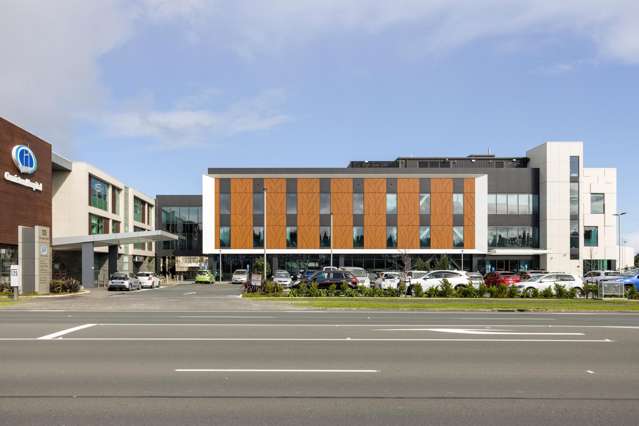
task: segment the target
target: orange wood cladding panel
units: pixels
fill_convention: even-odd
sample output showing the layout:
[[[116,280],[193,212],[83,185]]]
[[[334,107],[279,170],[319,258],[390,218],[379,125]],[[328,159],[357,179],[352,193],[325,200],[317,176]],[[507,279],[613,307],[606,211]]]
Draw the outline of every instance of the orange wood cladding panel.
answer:
[[[464,226],[475,226],[475,193],[464,193]]]
[[[331,192],[331,205],[332,211],[335,216],[339,215],[352,217],[352,193],[340,192]]]
[[[474,249],[475,247],[475,227],[473,226],[464,226],[464,248],[467,249]]]
[[[352,179],[346,178],[332,178],[331,181],[331,193],[352,193]]]
[[[419,179],[398,178],[397,183],[397,189],[398,193],[420,193],[420,183]]]
[[[263,180],[266,191],[266,244],[267,248],[278,249],[286,248],[286,236],[285,232],[286,222],[286,180],[281,178],[267,178]]]
[[[452,248],[453,205],[452,204],[453,180],[449,178],[435,178],[431,180],[431,247],[434,249],[445,249]]]
[[[365,226],[364,231],[364,240],[365,248],[370,249],[386,249],[386,226]]]
[[[319,193],[320,184],[318,178],[298,178],[297,181],[297,193]]]
[[[234,249],[248,249],[253,248],[252,215],[253,208],[252,204],[252,179],[248,178],[232,178],[231,182],[231,247]]]
[[[365,178],[364,181],[364,193],[381,193],[386,194],[386,179],[382,178]]]
[[[448,248],[452,248],[453,244],[452,233],[452,226],[431,226],[431,248],[436,249]]]
[[[372,178],[364,180],[364,244],[366,249],[379,249],[386,248],[386,179]]]
[[[220,234],[220,180],[218,177],[215,181],[215,213],[214,211],[215,217],[215,224],[216,224],[214,232],[214,248],[220,248],[219,236]]]
[[[333,229],[334,233],[333,240],[333,247],[337,249],[348,249],[352,248],[353,236],[353,230],[352,226],[341,226],[335,225],[335,221]]]
[[[320,195],[318,192],[312,193],[303,192],[301,193],[298,192],[297,197],[297,201],[298,205],[297,208],[298,216],[319,216],[320,202]]]
[[[398,240],[397,244],[399,249],[414,249],[419,248],[419,226],[398,225]]]
[[[464,181],[464,193],[475,193],[475,178],[465,178]]]
[[[299,225],[299,216],[298,219],[298,249],[315,249],[319,248],[319,226]]]

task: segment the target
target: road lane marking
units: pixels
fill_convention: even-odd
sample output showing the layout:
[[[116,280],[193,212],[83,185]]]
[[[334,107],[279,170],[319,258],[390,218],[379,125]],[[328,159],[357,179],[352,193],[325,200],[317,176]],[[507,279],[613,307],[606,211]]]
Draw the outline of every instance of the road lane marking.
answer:
[[[577,325],[541,325],[519,324],[387,324],[313,324],[303,323],[299,324],[283,323],[164,323],[159,322],[155,323],[100,323],[101,326],[203,326],[226,327],[331,327],[339,328],[346,327],[359,327],[382,328],[391,327],[395,328],[399,327],[424,328],[440,328],[444,327],[459,328],[470,327],[474,328],[481,327],[491,327],[495,326],[499,327],[520,328],[585,328],[618,329],[639,329],[639,326],[611,326]]]
[[[90,328],[96,326],[96,324],[84,324],[82,325],[66,329],[53,333],[43,336],[37,338],[37,340],[50,340],[61,339],[65,335],[84,329]]]
[[[197,293],[195,292],[187,292],[183,294],[184,296],[189,295],[193,295]]]
[[[277,317],[271,316],[238,316],[240,315],[235,316],[213,315],[190,315],[186,316],[179,316],[176,318],[182,318],[186,319],[187,318],[220,319],[272,319]]]
[[[591,370],[587,370],[585,371],[589,374],[595,374],[595,372]]]
[[[175,369],[175,372],[227,372],[250,373],[379,373],[379,370],[366,370],[344,369]]]
[[[506,330],[471,329],[440,328],[402,328],[400,329],[378,329],[374,331],[427,331],[447,333],[460,334],[485,335],[538,335],[561,336],[583,336],[585,333],[557,332],[514,332]]]
[[[221,337],[217,338],[197,337],[114,337],[97,338],[87,337],[85,338],[66,338],[62,341],[208,341],[231,342],[473,342],[477,343],[486,342],[522,342],[539,343],[543,342],[558,343],[611,343],[615,341],[609,339],[514,339],[492,338],[481,339],[463,338],[233,338]]]

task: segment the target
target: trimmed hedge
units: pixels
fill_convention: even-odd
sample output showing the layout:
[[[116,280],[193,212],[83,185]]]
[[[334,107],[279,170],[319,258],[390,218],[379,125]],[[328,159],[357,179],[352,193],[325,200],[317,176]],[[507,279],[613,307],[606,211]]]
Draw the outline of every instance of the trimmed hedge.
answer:
[[[52,280],[50,283],[50,293],[58,294],[69,293],[75,293],[80,291],[81,285],[79,281],[71,278],[62,279]]]

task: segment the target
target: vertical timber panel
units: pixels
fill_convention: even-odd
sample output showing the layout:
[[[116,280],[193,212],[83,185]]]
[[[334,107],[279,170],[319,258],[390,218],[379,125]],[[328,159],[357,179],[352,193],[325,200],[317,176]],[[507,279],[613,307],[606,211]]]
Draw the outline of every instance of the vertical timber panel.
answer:
[[[386,178],[364,178],[364,245],[366,249],[386,249]]]
[[[252,188],[253,183],[251,178],[231,178],[231,247],[234,249],[253,249],[253,243],[252,220],[253,204],[252,199],[253,195]]]
[[[453,218],[452,193],[453,193],[453,180],[449,178],[433,178],[431,181],[431,248],[436,249],[447,249],[452,248],[453,244],[452,234]]]
[[[331,181],[331,206],[333,214],[333,247],[337,249],[349,249],[353,247],[352,229],[353,227],[352,201],[352,188],[353,186],[352,179],[344,178],[333,178]]]
[[[297,183],[298,215],[297,214],[298,232],[298,249],[319,249],[319,221],[320,199],[320,187],[318,178],[298,178]]]
[[[397,217],[398,235],[398,249],[419,249],[419,189],[420,191],[419,179],[413,179],[399,178],[397,183],[398,199],[398,213]]]
[[[475,178],[466,178],[464,181],[464,249],[475,249]]]
[[[264,178],[264,186],[266,190],[266,245],[268,249],[281,249],[286,248],[286,234],[285,230],[286,224],[286,179],[282,178]]]

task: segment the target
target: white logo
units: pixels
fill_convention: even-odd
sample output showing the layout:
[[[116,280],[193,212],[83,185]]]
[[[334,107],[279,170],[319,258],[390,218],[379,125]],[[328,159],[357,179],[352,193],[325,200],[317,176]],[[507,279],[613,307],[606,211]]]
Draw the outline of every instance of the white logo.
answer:
[[[36,157],[32,150],[28,147],[24,145],[15,145],[12,150],[12,158],[14,163],[21,173],[26,174],[32,174],[36,172],[38,164]]]

